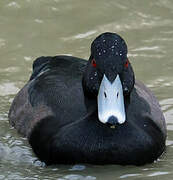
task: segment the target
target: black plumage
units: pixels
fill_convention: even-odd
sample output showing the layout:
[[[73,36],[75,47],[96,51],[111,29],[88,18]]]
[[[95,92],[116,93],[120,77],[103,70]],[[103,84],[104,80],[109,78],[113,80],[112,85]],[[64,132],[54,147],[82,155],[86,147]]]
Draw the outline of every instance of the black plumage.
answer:
[[[165,120],[158,103],[152,92],[141,83],[135,79],[133,70],[129,61],[127,63],[127,46],[124,40],[118,35],[114,33],[104,33],[96,38],[91,46],[91,55],[88,61],[78,58],[70,56],[40,57],[33,62],[33,72],[30,79],[17,95],[12,104],[9,113],[9,121],[19,132],[28,138],[30,144],[38,158],[48,164],[54,164],[61,163],[65,164],[72,163],[113,164],[120,164],[125,165],[129,164],[140,165],[152,162],[162,154],[165,148],[166,132]],[[119,73],[123,88],[126,117],[126,122],[113,128],[100,122],[98,118],[97,105],[97,95],[103,74],[107,75],[111,83]],[[95,64],[93,67],[93,59]]]

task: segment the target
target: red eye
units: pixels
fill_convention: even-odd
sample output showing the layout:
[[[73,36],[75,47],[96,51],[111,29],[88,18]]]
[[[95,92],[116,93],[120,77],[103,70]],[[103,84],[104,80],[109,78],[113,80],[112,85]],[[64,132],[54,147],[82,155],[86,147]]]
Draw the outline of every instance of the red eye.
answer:
[[[91,59],[93,60],[91,62],[93,67],[96,67],[96,63],[95,59]]]
[[[125,65],[124,63],[124,65],[127,69],[128,68],[129,62],[127,58]]]

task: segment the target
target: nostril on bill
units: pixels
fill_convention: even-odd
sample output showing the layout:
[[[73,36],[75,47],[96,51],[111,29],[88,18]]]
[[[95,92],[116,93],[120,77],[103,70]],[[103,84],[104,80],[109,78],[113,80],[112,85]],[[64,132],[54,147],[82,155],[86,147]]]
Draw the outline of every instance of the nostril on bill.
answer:
[[[107,122],[107,124],[112,125],[117,125],[118,124],[118,120],[115,116],[111,116],[111,118],[110,116]]]

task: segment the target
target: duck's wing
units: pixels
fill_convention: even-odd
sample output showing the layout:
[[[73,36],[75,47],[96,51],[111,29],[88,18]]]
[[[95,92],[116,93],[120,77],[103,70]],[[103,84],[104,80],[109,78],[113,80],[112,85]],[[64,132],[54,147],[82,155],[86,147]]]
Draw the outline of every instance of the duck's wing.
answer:
[[[84,69],[87,62],[84,60],[75,57],[65,56],[58,56],[54,57],[41,57],[35,60],[33,64],[33,72],[30,79],[26,85],[22,88],[16,96],[11,106],[9,113],[9,120],[12,125],[21,133],[25,136],[28,136],[35,124],[44,118],[48,116],[54,116],[60,126],[62,126],[71,122],[79,119],[86,111],[84,103],[83,93],[82,86],[81,82]]]
[[[165,119],[161,110],[161,108],[158,101],[150,89],[145,86],[142,82],[138,81],[136,81],[135,84],[135,92],[132,92],[132,96],[134,96],[131,98],[133,102],[132,102],[137,112],[139,108],[140,109],[140,113],[148,115],[150,120],[151,120],[155,123],[165,136],[166,136],[166,126]]]

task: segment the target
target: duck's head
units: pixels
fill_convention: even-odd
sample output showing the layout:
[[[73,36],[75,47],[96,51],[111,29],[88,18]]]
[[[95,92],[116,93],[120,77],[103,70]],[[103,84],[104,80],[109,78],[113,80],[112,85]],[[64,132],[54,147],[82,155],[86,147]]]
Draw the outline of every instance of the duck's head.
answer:
[[[107,123],[112,125],[121,124],[125,122],[126,118],[125,105],[124,105],[126,97],[129,96],[134,86],[135,79],[133,70],[131,66],[127,57],[127,46],[124,40],[118,35],[114,33],[103,33],[96,38],[91,45],[91,53],[83,78],[83,87],[85,95],[89,98],[97,98],[98,112],[98,119],[103,123]]]

